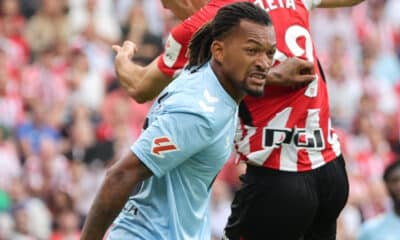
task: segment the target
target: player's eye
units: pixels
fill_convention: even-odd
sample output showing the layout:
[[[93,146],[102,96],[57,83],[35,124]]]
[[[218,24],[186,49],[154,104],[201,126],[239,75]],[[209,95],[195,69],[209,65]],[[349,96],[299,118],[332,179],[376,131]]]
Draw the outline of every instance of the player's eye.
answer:
[[[273,58],[273,57],[275,53],[275,49],[271,50],[266,52],[266,53],[269,58]]]
[[[268,57],[272,58],[274,55],[276,51],[276,45],[268,48],[267,49],[266,53]]]
[[[255,48],[246,48],[245,50],[248,55],[255,55],[257,53],[257,49]]]

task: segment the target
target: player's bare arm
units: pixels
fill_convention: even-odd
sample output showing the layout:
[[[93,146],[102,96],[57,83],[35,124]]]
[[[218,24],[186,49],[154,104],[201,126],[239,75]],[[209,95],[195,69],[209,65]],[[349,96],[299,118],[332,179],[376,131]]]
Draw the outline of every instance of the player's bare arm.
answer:
[[[163,7],[168,9],[172,11],[176,17],[177,16],[179,19],[183,20],[189,17],[195,12],[205,5],[208,0],[161,0]]]
[[[138,65],[131,61],[135,51],[136,47],[134,43],[126,40],[122,46],[113,45],[113,49],[117,54],[115,58],[115,67],[118,79],[121,85],[135,101],[142,103],[154,99],[173,79],[160,71],[157,65],[158,58],[156,59],[150,64],[144,67]],[[314,67],[312,63],[298,58],[288,58],[280,64],[270,69],[268,76],[267,84],[293,87],[307,83],[315,79],[314,71]]]
[[[131,60],[136,50],[136,45],[130,41],[125,41],[122,46],[114,45],[113,49],[116,53],[115,62],[114,62],[118,80],[121,85],[135,101],[141,103],[154,99],[173,79],[160,71],[157,65],[158,57],[150,64],[144,67],[136,64]]]
[[[272,85],[276,85],[292,87],[296,87],[301,86],[310,82],[315,79],[314,67],[313,63],[296,57],[292,57],[287,59],[279,64],[271,68],[268,73],[267,80],[267,84]]]
[[[356,5],[364,1],[365,0],[321,0],[321,3],[317,6],[320,8],[327,8],[344,7],[348,7]]]
[[[107,229],[119,213],[128,199],[134,187],[135,186],[152,175],[148,168],[143,165],[136,155],[131,153],[124,158],[117,162],[107,170],[106,177],[98,193],[90,210],[82,232],[81,240],[101,240],[103,237]]]

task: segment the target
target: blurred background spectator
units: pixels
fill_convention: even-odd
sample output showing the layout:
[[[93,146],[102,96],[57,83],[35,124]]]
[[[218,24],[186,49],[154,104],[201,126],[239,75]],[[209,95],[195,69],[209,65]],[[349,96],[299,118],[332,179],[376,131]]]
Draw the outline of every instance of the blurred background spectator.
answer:
[[[387,190],[392,201],[391,204],[392,206],[385,211],[385,213],[367,220],[362,226],[359,236],[358,240],[364,240],[383,239],[381,240],[397,239],[400,234],[400,160],[398,160],[388,165],[384,172],[383,177],[384,183]]]
[[[115,161],[126,151],[139,135],[150,104],[138,104],[131,100],[125,92],[120,89],[115,78],[111,45],[127,39],[133,40],[139,47],[134,60],[147,65],[162,51],[169,30],[180,21],[164,8],[158,0],[0,0],[0,240],[37,239],[79,239],[80,229],[107,167]],[[391,209],[392,201],[387,192],[381,176],[387,165],[400,157],[400,14],[400,0],[369,0],[355,8],[319,10],[312,11],[311,21],[315,42],[327,79],[333,123],[340,136],[345,157],[350,181],[350,194],[348,203],[338,222],[338,240],[356,240],[363,223]],[[213,239],[220,239],[226,219],[230,212],[232,193],[240,186],[238,177],[244,170],[244,166],[234,164],[234,155],[215,182],[211,205],[211,216]]]

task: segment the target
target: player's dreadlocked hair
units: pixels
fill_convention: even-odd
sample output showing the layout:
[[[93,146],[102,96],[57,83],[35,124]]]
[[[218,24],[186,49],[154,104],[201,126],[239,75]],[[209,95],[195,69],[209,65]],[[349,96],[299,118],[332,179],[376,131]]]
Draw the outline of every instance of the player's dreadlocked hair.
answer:
[[[398,168],[400,168],[400,159],[398,159],[387,166],[383,174],[383,180],[386,182],[390,181],[389,180],[390,175]]]
[[[211,53],[210,48],[213,41],[222,39],[229,35],[229,33],[234,27],[238,26],[241,20],[248,20],[266,26],[270,26],[272,23],[267,12],[251,3],[247,2],[237,2],[239,3],[230,4],[219,9],[213,20],[208,22],[193,35],[189,45],[189,62],[187,68],[195,66],[199,67],[205,64],[211,57]]]

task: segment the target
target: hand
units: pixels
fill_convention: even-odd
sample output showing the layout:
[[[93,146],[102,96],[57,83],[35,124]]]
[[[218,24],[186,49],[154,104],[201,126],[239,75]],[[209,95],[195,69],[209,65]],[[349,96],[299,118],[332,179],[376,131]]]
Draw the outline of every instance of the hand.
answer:
[[[295,88],[304,86],[316,78],[314,70],[314,63],[295,57],[292,57],[287,59],[279,64],[271,68],[268,73],[268,80],[267,84],[291,87]]]
[[[116,53],[114,63],[117,79],[120,85],[136,102],[141,103],[151,100],[159,94],[162,90],[172,79],[159,70],[157,63],[158,63],[158,58],[154,59],[152,63],[146,66],[142,66],[135,63],[132,59],[137,49],[136,45],[130,41],[125,41],[121,46],[115,45],[111,47]]]
[[[116,65],[119,60],[121,60],[132,59],[134,55],[137,50],[137,48],[136,44],[131,41],[124,41],[123,45],[121,46],[117,45],[113,45],[112,48],[116,53],[115,59],[116,61]]]
[[[117,77],[118,81],[123,89],[125,89],[130,95],[137,88],[136,86],[138,83],[138,79],[133,76],[138,76],[143,77],[139,73],[139,69],[142,69],[131,60],[137,50],[136,46],[133,42],[129,41],[125,41],[121,46],[117,45],[113,45],[112,48],[116,53],[114,64]]]

